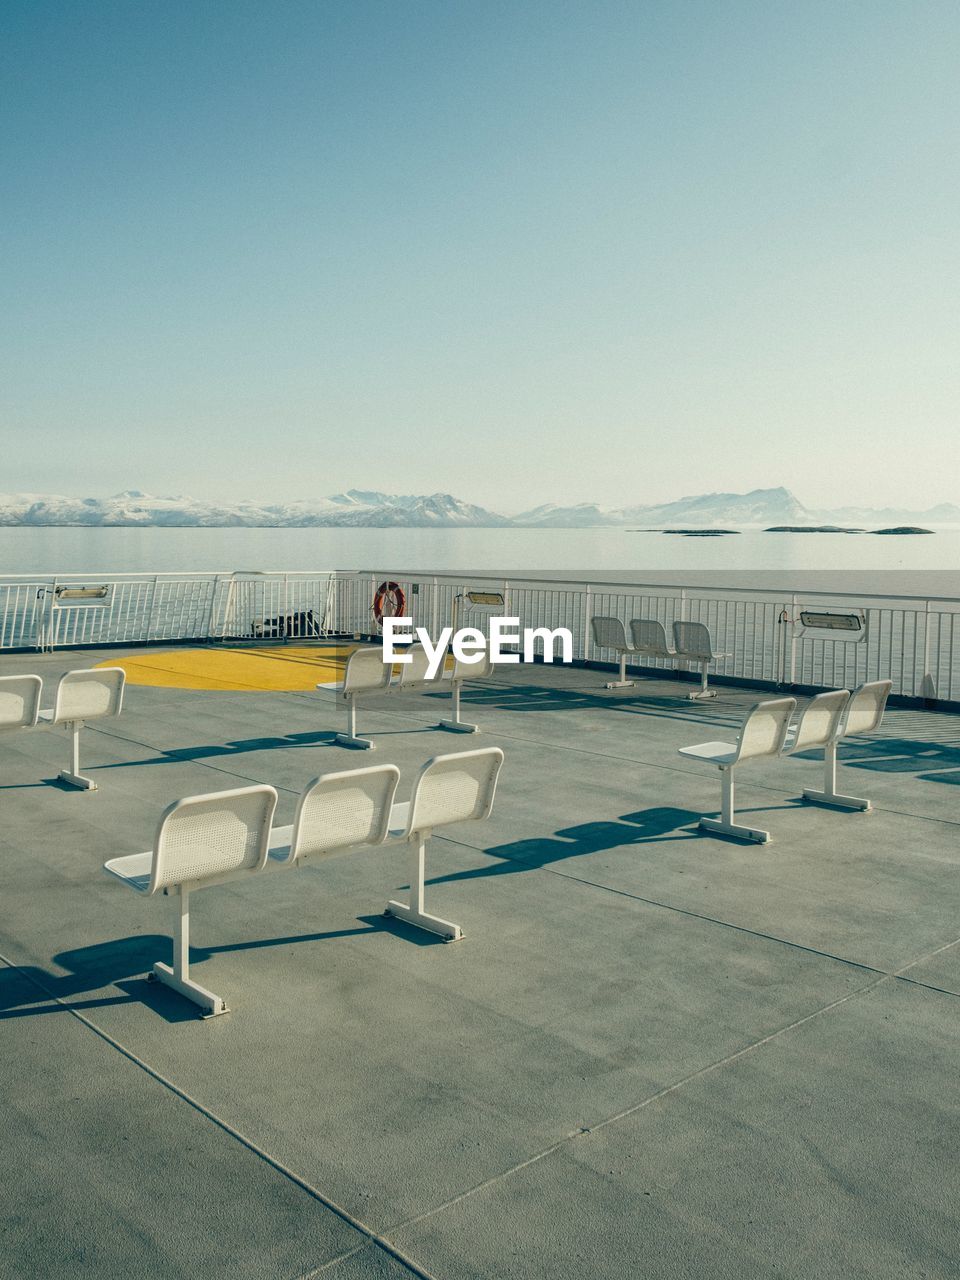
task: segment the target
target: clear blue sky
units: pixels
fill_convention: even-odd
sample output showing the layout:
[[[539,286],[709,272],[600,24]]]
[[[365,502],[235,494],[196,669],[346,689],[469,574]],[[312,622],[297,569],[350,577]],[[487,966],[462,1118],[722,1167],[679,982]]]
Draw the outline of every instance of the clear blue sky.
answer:
[[[306,497],[356,485],[411,493],[444,490],[508,511],[546,500],[622,503],[786,483],[808,504],[960,501],[960,7],[952,0],[571,3],[324,0],[4,0],[0,8],[0,220],[3,235],[0,400],[4,438],[0,489],[101,495],[129,487],[207,497]]]

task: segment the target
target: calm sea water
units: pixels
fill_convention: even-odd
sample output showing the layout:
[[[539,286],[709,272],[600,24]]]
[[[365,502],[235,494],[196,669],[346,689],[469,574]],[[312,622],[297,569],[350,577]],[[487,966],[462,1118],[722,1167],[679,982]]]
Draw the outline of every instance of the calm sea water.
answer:
[[[847,590],[960,596],[960,528],[942,528],[928,536],[770,534],[757,530],[726,537],[692,538],[619,529],[554,530],[514,529],[412,530],[358,529],[30,528],[0,528],[0,573],[102,573],[186,571],[370,569],[376,571],[490,571],[499,574],[597,577],[746,586],[835,587],[840,581]]]

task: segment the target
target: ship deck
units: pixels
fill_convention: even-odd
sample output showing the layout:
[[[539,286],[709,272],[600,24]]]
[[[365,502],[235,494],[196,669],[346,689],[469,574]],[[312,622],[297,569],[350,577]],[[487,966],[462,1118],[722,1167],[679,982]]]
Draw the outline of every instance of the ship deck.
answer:
[[[55,781],[69,750],[62,732],[19,731],[0,738],[3,844],[0,884],[0,1088],[6,1115],[0,1177],[0,1274],[5,1276],[378,1278],[769,1278],[952,1276],[957,1273],[960,1117],[960,716],[891,708],[879,732],[840,749],[845,788],[873,798],[872,814],[840,813],[801,803],[800,791],[820,778],[815,760],[766,761],[738,773],[738,806],[774,836],[764,847],[697,834],[697,817],[718,808],[717,771],[677,755],[678,746],[729,736],[758,693],[722,687],[715,702],[693,703],[669,676],[606,692],[599,670],[539,666],[502,671],[465,692],[464,713],[483,727],[473,739],[434,730],[449,701],[439,693],[388,695],[361,704],[360,725],[378,748],[361,756],[333,744],[344,715],[330,692],[128,686],[123,716],[83,731],[83,764],[100,789],[78,793]],[[280,790],[278,821],[289,822],[303,784],[322,772],[391,760],[402,768],[401,794],[429,756],[493,743],[506,754],[493,817],[434,836],[427,851],[428,908],[463,924],[465,939],[448,946],[381,914],[407,880],[403,847],[375,849],[197,894],[192,904],[193,977],[224,996],[232,1012],[205,1022],[175,993],[144,980],[154,960],[169,960],[172,901],[144,899],[101,875],[104,859],[149,848],[161,809],[181,796],[266,781]],[[111,651],[4,656],[0,675],[36,671],[49,689],[62,671],[125,656]]]

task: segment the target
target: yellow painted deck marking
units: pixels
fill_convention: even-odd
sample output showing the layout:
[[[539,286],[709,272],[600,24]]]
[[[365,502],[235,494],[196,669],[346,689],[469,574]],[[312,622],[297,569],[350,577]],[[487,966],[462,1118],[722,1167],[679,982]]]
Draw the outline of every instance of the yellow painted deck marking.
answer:
[[[341,681],[347,658],[359,645],[333,645],[320,648],[290,645],[273,648],[185,648],[108,660],[97,665],[101,667],[123,667],[129,684],[195,690],[248,691],[314,691],[319,683],[331,688]],[[449,656],[444,664],[448,672],[453,666]],[[394,675],[399,674],[400,666],[394,666]]]
[[[262,691],[313,691],[319,683],[334,684],[342,679],[346,658],[358,646],[300,647],[291,645],[274,648],[239,649],[210,647],[177,649],[109,660],[98,665],[103,667],[120,666],[125,670],[128,682],[137,685],[195,690]]]

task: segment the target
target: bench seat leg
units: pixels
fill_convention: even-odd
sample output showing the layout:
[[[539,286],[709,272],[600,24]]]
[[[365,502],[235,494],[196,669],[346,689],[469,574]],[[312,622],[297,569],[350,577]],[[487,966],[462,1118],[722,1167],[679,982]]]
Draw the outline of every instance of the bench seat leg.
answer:
[[[175,919],[173,968],[158,961],[153,966],[151,977],[174,990],[199,1007],[203,1018],[214,1017],[229,1011],[223,999],[189,978],[189,893],[181,889],[178,895],[178,911]]]
[[[699,825],[703,830],[755,843],[766,843],[770,841],[770,831],[752,828],[738,823],[727,823],[719,819],[701,818]]]
[[[479,732],[479,726],[462,721],[460,717],[460,695],[461,691],[459,682],[455,682],[452,691],[452,717],[448,719],[443,719],[438,723],[437,728],[445,731],[471,734]]]
[[[810,802],[830,807],[863,812],[869,812],[872,808],[871,800],[845,795],[838,792],[836,785],[837,760],[836,755],[836,744],[832,744],[825,749],[824,766],[824,789],[804,789],[802,794],[804,799]]]
[[[98,790],[97,784],[94,780],[81,774],[79,756],[79,741],[82,722],[72,722],[70,726],[72,739],[71,744],[71,767],[60,771],[58,775],[60,780],[76,788],[86,790]]]
[[[410,903],[405,904],[392,900],[388,902],[385,914],[437,935],[449,941],[459,940],[463,935],[462,929],[456,924],[427,913],[424,908],[425,849],[426,835],[419,833],[411,839],[410,890]]]
[[[711,699],[717,697],[717,691],[709,689],[708,684],[708,663],[705,661],[701,663],[701,684],[699,689],[695,692],[688,694],[688,700],[696,700]]]
[[[84,790],[98,790],[98,784],[88,777],[73,772],[68,770],[61,770],[58,775],[58,779],[73,787]]]
[[[170,967],[158,961],[153,968],[151,977],[169,987],[201,1008],[201,1017],[208,1018],[229,1012],[223,999],[189,979],[178,977]]]
[[[803,794],[804,800],[825,806],[855,811],[869,812],[873,809],[870,799],[858,798],[837,793],[831,793],[814,789],[804,789]]]
[[[611,689],[633,687],[635,682],[626,678],[626,654],[621,652],[619,662],[619,679],[605,683],[604,688]]]
[[[770,841],[770,835],[768,831],[747,826],[735,821],[735,804],[734,773],[731,767],[721,768],[721,813],[718,819],[704,817],[700,819],[699,826],[706,831],[755,843],[766,843]]]
[[[357,736],[356,727],[356,704],[354,695],[347,695],[347,732],[335,735],[335,743],[341,746],[363,750],[374,750],[375,744],[368,739]]]

